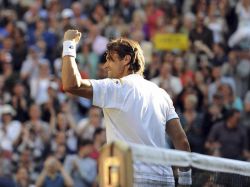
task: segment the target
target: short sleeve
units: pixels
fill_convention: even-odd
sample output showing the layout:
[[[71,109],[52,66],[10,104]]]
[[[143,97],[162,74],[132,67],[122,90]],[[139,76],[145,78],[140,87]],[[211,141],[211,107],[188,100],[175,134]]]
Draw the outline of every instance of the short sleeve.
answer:
[[[103,108],[121,108],[123,101],[124,97],[123,96],[123,86],[120,80],[118,79],[104,79],[100,80],[90,80],[93,90],[93,105]]]
[[[169,95],[167,93],[167,97],[166,100],[167,98],[168,109],[166,118],[166,122],[167,122],[172,119],[179,118],[178,114],[176,113],[175,108],[173,104],[173,102]]]

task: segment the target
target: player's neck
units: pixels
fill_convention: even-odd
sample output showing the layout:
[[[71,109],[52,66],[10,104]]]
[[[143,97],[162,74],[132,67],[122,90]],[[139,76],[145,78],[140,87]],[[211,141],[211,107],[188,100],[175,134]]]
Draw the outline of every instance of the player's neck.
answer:
[[[125,68],[123,72],[120,74],[119,78],[125,77],[132,74],[136,74],[135,73],[127,68]]]

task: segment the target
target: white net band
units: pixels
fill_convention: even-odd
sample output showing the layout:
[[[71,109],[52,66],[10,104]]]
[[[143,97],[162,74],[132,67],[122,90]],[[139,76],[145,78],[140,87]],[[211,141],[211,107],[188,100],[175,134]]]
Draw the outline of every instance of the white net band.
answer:
[[[241,161],[228,159],[198,154],[196,153],[189,153],[187,152],[174,150],[157,148],[140,145],[134,144],[130,144],[130,146],[132,153],[133,160],[139,161],[152,164],[167,165],[177,166],[181,167],[185,167],[189,166],[195,168],[202,169],[208,171],[228,173],[237,174],[245,176],[250,176],[250,163],[248,162]]]

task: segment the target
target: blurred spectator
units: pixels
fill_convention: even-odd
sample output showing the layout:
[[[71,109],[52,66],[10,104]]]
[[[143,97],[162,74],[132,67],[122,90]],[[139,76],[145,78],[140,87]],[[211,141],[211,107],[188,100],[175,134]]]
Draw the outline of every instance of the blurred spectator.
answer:
[[[43,58],[42,58],[40,53],[41,51],[37,46],[33,45],[29,47],[28,52],[26,59],[22,64],[20,75],[22,80],[27,81],[28,84],[32,78],[36,78],[38,75],[39,69],[39,65],[38,67],[39,62],[43,62]]]
[[[224,115],[226,111],[226,109],[224,106],[223,100],[223,96],[220,94],[218,93],[213,96],[213,100],[211,104],[209,105],[208,106],[207,110],[205,110],[204,115],[203,121],[202,124],[202,132],[205,139],[206,139],[212,127],[216,124],[220,122],[224,119]]]
[[[145,78],[149,80],[154,78],[158,76],[160,72],[161,62],[160,56],[159,53],[155,52],[153,52],[152,57],[150,62],[146,67],[144,73]]]
[[[12,97],[10,103],[13,107],[16,112],[16,114],[15,119],[16,119],[21,122],[24,122],[28,120],[28,106],[30,103],[31,102],[29,98],[26,97],[28,97],[28,93],[26,89],[25,88],[24,84],[20,81],[16,81],[12,89]]]
[[[64,32],[69,29],[72,28],[74,28],[72,22],[72,18],[74,15],[72,9],[68,8],[66,8],[62,10],[61,15],[61,31],[60,35],[63,36]]]
[[[190,12],[189,12],[185,14],[184,14],[182,18],[182,22],[183,22],[181,26],[180,31],[182,33],[188,34],[189,35],[191,31],[194,27],[195,23],[195,19],[196,19],[194,15]]]
[[[249,45],[250,35],[249,36],[250,27],[250,1],[248,0],[239,0],[236,6],[236,13],[238,17],[238,25],[237,29],[229,39],[228,44],[231,47],[233,47],[237,45],[241,45],[247,41]],[[250,46],[248,46],[248,50],[249,48]]]
[[[217,91],[219,86],[224,83],[230,85],[234,93],[236,89],[235,80],[231,77],[222,76],[221,66],[214,66],[212,69],[212,74],[213,82],[209,85],[208,96],[209,102],[211,102],[213,96]]]
[[[147,19],[146,23],[146,27],[147,27],[145,32],[146,38],[150,38],[153,37],[156,31],[157,26],[157,22],[158,18],[164,16],[164,12],[159,8],[157,7],[155,2],[153,1],[148,1],[146,5],[145,6],[145,11]]]
[[[98,63],[97,74],[97,78],[99,79],[103,79],[107,77],[107,72],[104,68],[104,65],[106,61],[106,54],[105,52],[102,56],[101,54],[99,65]]]
[[[0,176],[0,186],[3,187],[16,187],[16,186],[13,179],[9,178],[10,177]]]
[[[41,61],[38,65],[38,73],[36,77],[32,77],[30,80],[30,89],[31,97],[34,101],[36,103],[40,105],[48,101],[49,97],[48,95],[48,91],[47,91],[50,85],[51,78],[50,75],[50,71],[49,62],[44,60],[45,61]]]
[[[218,5],[219,2],[216,0],[211,0],[208,9],[208,14],[207,19],[204,20],[208,23],[207,24],[208,28],[213,32],[213,42],[216,43],[224,43],[225,39],[224,39],[228,28],[224,17],[223,16],[219,6]]]
[[[3,39],[12,35],[14,30],[14,22],[11,20],[7,18],[7,16],[3,18],[4,20],[1,27],[0,28],[0,41]]]
[[[225,157],[225,158],[236,159],[242,160],[249,159],[248,146],[247,134],[245,128],[242,124],[239,123],[240,117],[240,113],[237,109],[232,109],[227,112],[227,114],[225,119],[226,120],[221,123],[217,124],[212,127],[211,132],[210,132],[206,143],[206,147],[213,155]]]
[[[92,186],[97,175],[97,169],[94,169],[97,165],[96,161],[90,157],[91,152],[93,152],[93,142],[89,140],[83,139],[84,140],[80,140],[77,155],[67,156],[67,157],[64,164],[65,170],[70,174],[73,179],[74,183],[74,187],[87,187]]]
[[[240,98],[236,96],[235,95],[234,91],[230,84],[227,84],[223,83],[218,87],[218,91],[221,95],[223,99],[223,103],[225,107],[225,108],[229,109],[233,108],[239,110],[241,112],[243,109],[243,104],[241,98]]]
[[[88,38],[92,44],[92,48],[93,52],[99,55],[101,55],[105,52],[107,43],[108,43],[108,39],[105,37],[101,35],[101,30],[98,26],[98,25],[91,24],[89,28],[89,31]]]
[[[11,97],[10,93],[5,89],[4,90],[5,84],[5,78],[4,76],[0,74],[0,105],[4,105],[2,104],[7,103],[10,101]]]
[[[18,187],[27,187],[32,186],[28,184],[30,184],[29,175],[29,174],[26,168],[22,167],[18,168],[15,179],[16,185]]]
[[[66,132],[62,131],[59,131],[51,138],[50,143],[52,143],[48,146],[50,146],[50,152],[54,153],[58,150],[60,146],[65,145],[67,142]],[[66,148],[67,150],[67,147]]]
[[[185,100],[186,96],[191,95],[189,94],[194,94],[197,98],[196,110],[198,111],[202,111],[204,104],[204,96],[202,92],[198,86],[194,81],[193,78],[193,74],[187,73],[189,74],[186,74],[184,81],[185,80],[182,91],[180,92],[176,98],[176,106],[177,104],[176,110],[181,112],[181,114],[184,110]]]
[[[14,168],[17,173],[20,167],[26,169],[29,174],[29,179],[30,179],[29,183],[35,184],[34,183],[41,170],[39,170],[38,165],[39,163],[32,162],[35,158],[32,153],[32,149],[31,149],[27,147],[20,151],[15,155],[14,156],[14,160],[13,158],[14,164]]]
[[[55,50],[54,46],[55,46],[57,42],[57,38],[54,32],[52,32],[49,30],[47,30],[46,24],[45,20],[41,19],[37,19],[35,23],[35,30],[34,28],[30,28],[28,31],[29,35],[28,40],[29,45],[38,45],[39,41],[43,41],[44,43],[44,47],[42,48],[40,46],[40,49],[43,49],[42,52],[42,57],[49,59],[52,59],[53,57],[53,53]]]
[[[48,157],[45,162],[44,164],[44,168],[39,176],[37,181],[36,182],[36,187],[65,187],[63,186],[69,187],[73,187],[73,183],[72,179],[64,169],[62,165],[56,158],[52,157]]]
[[[190,143],[190,146],[191,148],[194,152],[203,153],[203,149],[204,139],[202,132],[202,126],[203,116],[202,114],[197,112],[196,110],[196,106],[198,102],[197,100],[197,96],[193,94],[188,94],[190,95],[185,96],[184,103],[184,108],[183,115],[180,115],[180,120],[184,130],[185,130],[187,137]]]
[[[51,133],[49,128],[49,124],[41,120],[41,111],[40,106],[39,106],[35,104],[31,104],[29,108],[29,120],[25,122],[21,136],[19,138],[19,142],[17,145],[17,150],[21,152],[24,148],[28,147],[33,150],[34,158],[36,158],[36,163],[39,164],[43,161],[44,157],[48,154],[48,148],[50,143]]]
[[[93,135],[93,142],[94,150],[90,155],[90,157],[96,160],[98,160],[99,156],[99,152],[102,147],[106,142],[106,132],[104,128],[98,127],[100,128],[96,128],[95,131]]]
[[[3,105],[1,109],[1,115],[2,117],[0,129],[0,135],[1,149],[2,149],[11,153],[13,151],[13,147],[15,144],[21,132],[21,123],[18,121],[14,120],[14,116],[16,115],[16,112],[11,105]]]
[[[28,4],[30,3],[26,4],[28,5],[28,9],[25,13],[23,19],[24,17],[24,20],[27,24],[29,27],[34,27],[35,23],[39,18],[39,16],[40,18],[39,13],[41,13],[41,7],[42,9],[41,5],[42,6],[41,2],[36,2],[38,3],[32,3]]]
[[[83,119],[79,122],[77,126],[78,130],[77,131],[80,138],[88,139],[92,139],[94,133],[96,128],[102,127],[102,110],[100,108],[92,106],[89,110],[88,117],[84,119]]]
[[[47,122],[51,124],[55,117],[55,113],[59,112],[60,110],[60,98],[57,97],[60,97],[59,88],[58,82],[57,84],[56,81],[51,80],[53,81],[50,81],[47,89],[48,99],[48,100],[41,105],[42,111],[42,119]]]
[[[212,31],[205,26],[204,23],[205,16],[203,12],[198,12],[196,15],[196,23],[195,27],[190,33],[190,40],[194,43],[195,41],[199,41],[203,43],[206,46],[211,49],[213,41],[213,35]]]
[[[105,20],[105,17],[106,13],[103,5],[101,4],[103,3],[96,3],[94,7],[93,6],[93,11],[90,12],[90,14],[89,18],[92,23],[96,25],[98,25],[102,27],[101,25],[104,24]]]
[[[204,108],[208,106],[208,86],[205,81],[205,79],[201,71],[196,71],[194,76],[194,80],[196,87],[197,85],[197,90],[200,90],[200,92],[203,97],[202,96],[202,100],[201,104],[204,106],[200,108]]]
[[[14,71],[12,61],[12,57],[10,53],[2,52],[0,50],[0,56],[1,68],[2,72],[1,73],[3,76],[5,80],[5,87],[4,87],[6,91],[11,92],[11,88],[13,87],[15,81],[19,79],[19,75],[18,73]]]
[[[68,154],[66,148],[66,146],[64,145],[59,145],[56,147],[56,151],[55,149],[53,154],[57,160],[58,159],[61,163],[64,163],[65,159]]]
[[[111,39],[121,37],[123,31],[126,26],[122,18],[118,12],[115,12],[112,16],[108,21],[107,27],[105,28],[104,35],[106,37],[109,39]]]
[[[214,43],[212,47],[213,55],[213,56],[211,64],[214,66],[222,66],[226,61],[227,63],[227,56],[225,52],[225,46],[221,43],[215,43],[215,45]]]
[[[83,7],[81,3],[81,2],[76,1],[71,4],[71,8],[73,13],[72,24],[74,25],[76,25],[80,28],[78,29],[82,29],[85,25],[86,20],[87,22],[87,17],[85,13],[84,15]]]
[[[0,149],[0,186],[3,187],[15,187],[14,178],[13,174],[12,176],[12,171],[13,169],[11,164],[11,160],[2,149]]]
[[[94,79],[96,78],[97,71],[99,59],[97,54],[96,53],[92,51],[91,47],[91,43],[89,43],[86,41],[85,43],[84,41],[81,47],[81,51],[77,54],[77,60],[79,64],[79,68],[87,72],[89,78]]]
[[[182,90],[182,85],[179,77],[173,76],[172,73],[172,67],[170,63],[166,62],[162,65],[160,72],[160,74],[159,76],[152,79],[150,80],[168,92],[169,95],[173,98],[175,98]]]
[[[249,90],[246,94],[246,95],[244,99],[244,109],[241,120],[242,125],[247,129],[248,145],[248,150],[250,150],[250,92]]]
[[[57,136],[59,132],[65,133],[66,137],[66,148],[68,153],[75,153],[77,150],[77,135],[76,137],[77,132],[76,125],[72,115],[71,115],[69,111],[65,112],[59,112],[56,117],[57,117],[56,120],[57,124],[54,125],[53,123],[52,127],[52,131],[55,137],[56,136]],[[53,150],[58,149],[52,147]]]

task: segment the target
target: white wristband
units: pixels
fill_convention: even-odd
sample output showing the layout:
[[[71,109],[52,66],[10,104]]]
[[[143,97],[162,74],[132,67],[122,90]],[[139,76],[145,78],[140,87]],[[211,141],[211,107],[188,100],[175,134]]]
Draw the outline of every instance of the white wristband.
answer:
[[[178,168],[178,183],[181,185],[192,185],[192,170],[190,169],[187,171],[180,171]]]
[[[76,58],[76,44],[75,42],[70,40],[67,40],[63,42],[63,50],[62,57],[67,56],[71,56],[75,58]]]

